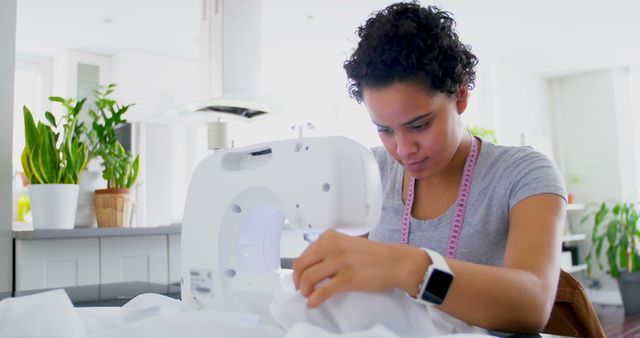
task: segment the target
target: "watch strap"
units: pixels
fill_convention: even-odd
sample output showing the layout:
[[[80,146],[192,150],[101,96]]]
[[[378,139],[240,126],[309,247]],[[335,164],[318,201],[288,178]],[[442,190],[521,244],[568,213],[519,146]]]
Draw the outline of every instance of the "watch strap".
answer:
[[[425,248],[420,248],[427,253],[432,262],[432,267],[450,273],[452,273],[446,261],[443,257],[442,255],[435,251]],[[429,271],[429,269],[428,268],[424,275],[423,281],[427,279],[428,277],[427,275]]]
[[[420,248],[428,255],[432,262],[432,264],[426,270],[422,280],[418,286],[418,292],[416,295],[415,300],[421,303],[441,304],[444,300],[451,281],[454,275],[451,271],[445,259],[438,252],[424,248]],[[437,290],[428,290],[427,284],[428,286],[435,273],[438,277],[440,282],[434,282],[442,288],[444,286],[444,292],[441,288],[439,293],[431,293]],[[441,284],[443,274],[449,275],[449,281],[445,285]]]

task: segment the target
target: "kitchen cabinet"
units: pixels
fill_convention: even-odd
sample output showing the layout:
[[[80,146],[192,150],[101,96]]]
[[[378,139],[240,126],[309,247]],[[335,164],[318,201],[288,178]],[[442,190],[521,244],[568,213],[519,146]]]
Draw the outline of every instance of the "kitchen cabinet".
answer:
[[[13,236],[15,251],[14,261],[15,277],[14,290],[19,291],[26,290],[134,281],[140,281],[164,284],[179,281],[180,225],[174,225],[150,228],[84,228],[65,230],[56,229],[44,230],[13,231]]]
[[[106,237],[100,238],[100,283],[102,284],[131,281],[142,281],[163,284],[168,284],[168,241],[166,235],[154,235],[150,236],[128,236]]]
[[[99,238],[57,238],[45,240],[15,240],[15,290],[22,290],[52,288],[67,286],[99,284]]]
[[[169,269],[169,283],[173,283],[180,282],[181,277],[180,276],[180,258],[181,242],[181,238],[180,234],[169,234],[168,237]]]

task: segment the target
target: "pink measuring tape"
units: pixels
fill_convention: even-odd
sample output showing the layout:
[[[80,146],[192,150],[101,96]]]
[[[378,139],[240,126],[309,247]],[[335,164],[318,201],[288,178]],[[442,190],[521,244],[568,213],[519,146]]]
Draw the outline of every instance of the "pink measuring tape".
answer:
[[[471,185],[476,162],[478,154],[477,140],[472,136],[471,148],[466,160],[462,178],[460,185],[458,194],[455,202],[456,206],[453,223],[450,231],[449,238],[447,257],[454,258],[456,253],[459,238],[463,222],[467,204],[469,192]],[[406,202],[404,208],[400,244],[408,244],[410,223],[411,219],[411,213],[415,192],[415,178],[411,177],[408,189]]]

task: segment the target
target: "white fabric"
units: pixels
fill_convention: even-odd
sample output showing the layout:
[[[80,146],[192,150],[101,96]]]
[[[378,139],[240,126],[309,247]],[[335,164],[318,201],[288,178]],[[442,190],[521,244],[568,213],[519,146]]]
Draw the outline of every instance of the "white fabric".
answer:
[[[286,334],[283,330],[277,327],[260,323],[259,318],[248,314],[240,314],[217,310],[210,310],[206,311],[192,311],[175,313],[167,315],[146,318],[138,321],[128,323],[110,330],[98,332],[89,337],[96,338],[134,338],[145,337],[164,338],[187,337],[238,338],[250,337],[281,338]]]
[[[381,325],[377,325],[367,330],[355,332],[339,334],[331,333],[317,326],[307,323],[296,323],[290,327],[286,334],[285,338],[300,338],[304,337],[323,338],[337,338],[335,337],[344,338],[398,338],[400,337]]]
[[[349,333],[368,330],[373,328],[377,325],[382,325],[397,335],[405,337],[430,337],[438,334],[429,317],[429,309],[413,301],[401,291],[395,289],[388,292],[382,293],[348,292],[335,295],[316,308],[310,309],[306,307],[307,300],[304,296],[298,293],[277,300],[271,305],[270,310],[272,316],[283,328],[288,329],[297,323],[306,323],[314,325],[332,333]]]
[[[8,298],[0,301],[0,337],[61,337],[76,338],[85,337],[87,332],[66,293],[61,289],[47,292],[15,298]]]
[[[299,293],[284,295],[273,303],[270,309],[273,317],[263,318],[253,314],[216,310],[190,311],[178,300],[155,294],[146,294],[138,296],[120,308],[109,307],[99,308],[74,308],[63,289],[34,295],[6,299],[0,302],[0,337],[51,337],[92,338],[185,337],[222,337],[227,338],[244,337],[285,338],[366,338],[430,337],[445,334],[466,332],[466,335],[453,335],[458,338],[473,337],[487,337],[486,331],[470,326],[443,313],[434,308],[427,308],[413,301],[401,291],[395,290],[385,293],[371,293],[351,292],[336,295],[315,309],[307,309],[305,298]]]

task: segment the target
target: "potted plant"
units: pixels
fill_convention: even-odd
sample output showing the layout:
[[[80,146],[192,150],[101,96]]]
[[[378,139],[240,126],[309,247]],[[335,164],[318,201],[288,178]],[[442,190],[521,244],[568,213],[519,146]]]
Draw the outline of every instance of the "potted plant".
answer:
[[[99,227],[120,227],[129,225],[129,201],[130,189],[137,179],[139,170],[139,158],[126,151],[117,139],[116,128],[128,122],[122,117],[133,104],[123,105],[110,97],[116,88],[116,84],[109,84],[94,92],[96,99],[95,105],[97,110],[89,110],[89,114],[93,120],[91,136],[97,141],[97,154],[102,160],[101,165],[103,169],[102,174],[107,183],[107,189],[96,189],[94,196],[94,202],[97,220]]]
[[[570,192],[568,194],[568,203],[572,205],[575,201],[575,195],[572,191],[577,188],[575,187],[583,181],[581,177],[575,173],[568,176],[568,187],[570,188]]]
[[[22,166],[29,183],[29,192],[34,228],[73,228],[77,203],[79,174],[87,166],[87,145],[83,143],[75,136],[74,131],[77,126],[77,113],[81,110],[85,100],[81,100],[73,104],[69,104],[67,112],[63,117],[62,134],[56,131],[59,127],[55,117],[50,111],[44,112],[48,124],[38,121],[37,126],[30,110],[25,105],[23,109],[25,132],[25,145],[21,157]],[[55,97],[50,97],[50,101],[55,101]]]
[[[588,266],[588,274],[591,275],[594,257],[601,270],[603,267],[600,259],[603,252],[603,248],[606,240],[607,247],[605,252],[609,270],[607,271],[612,277],[617,279],[624,305],[626,315],[640,313],[640,232],[637,227],[638,211],[636,203],[609,203],[603,202],[597,211],[593,211],[583,218],[583,223],[590,218],[594,219],[594,225],[591,234],[592,245],[585,259]]]

